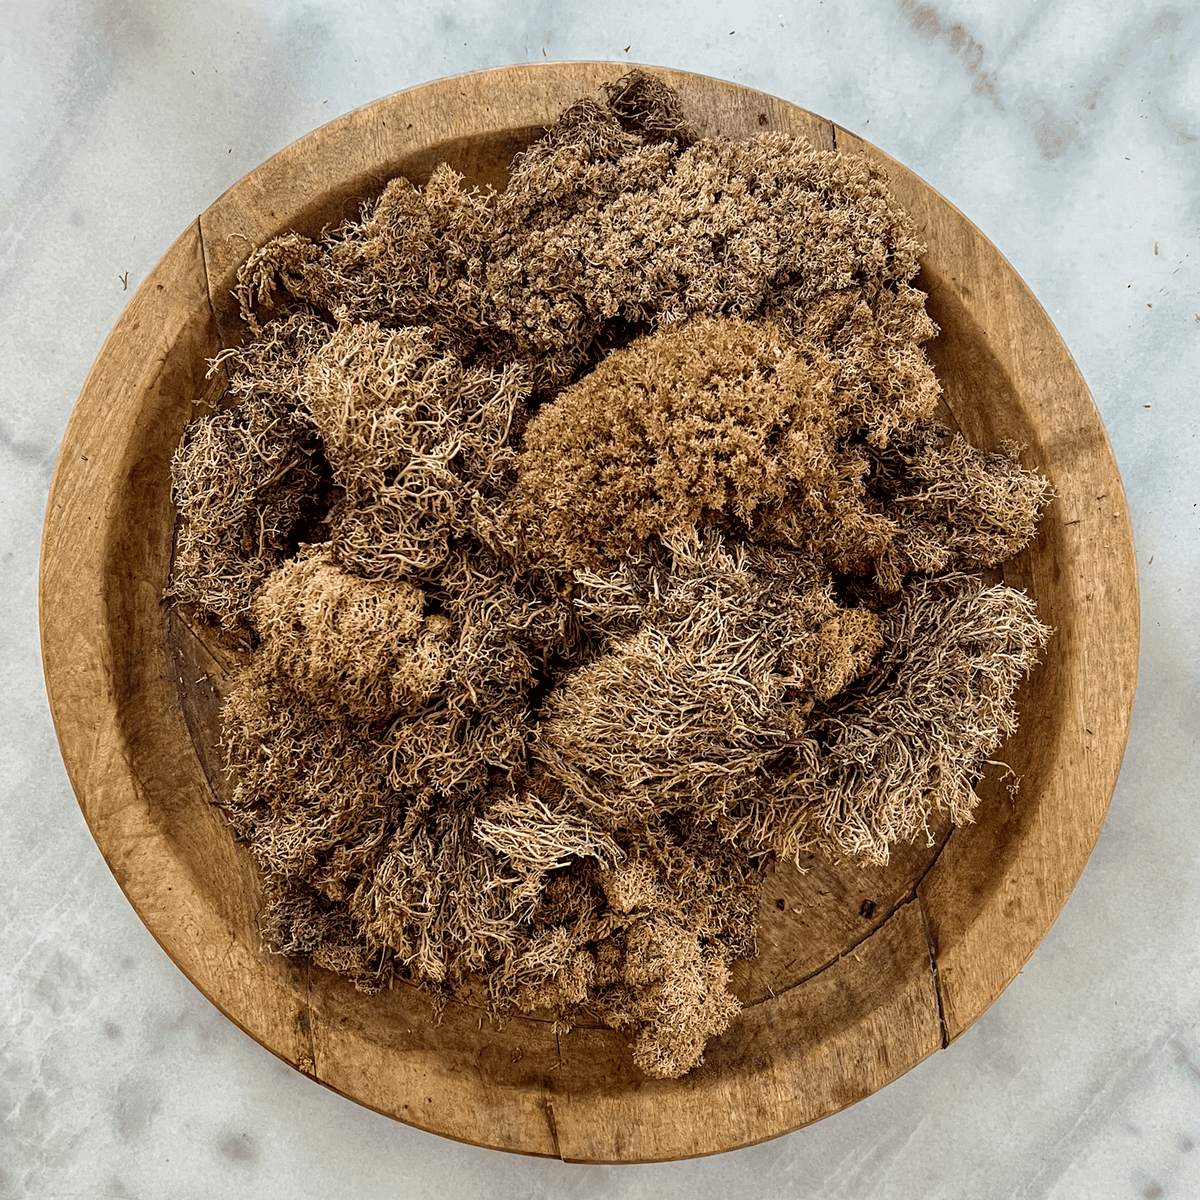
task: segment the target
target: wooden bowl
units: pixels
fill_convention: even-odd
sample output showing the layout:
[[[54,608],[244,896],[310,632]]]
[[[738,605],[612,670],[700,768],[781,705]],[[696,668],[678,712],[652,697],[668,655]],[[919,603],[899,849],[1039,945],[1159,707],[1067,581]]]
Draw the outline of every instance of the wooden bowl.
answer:
[[[927,347],[943,386],[946,414],[979,446],[1013,438],[1058,488],[1035,542],[1003,571],[1008,583],[1029,590],[1056,636],[1019,695],[1022,727],[1003,754],[1024,782],[1014,801],[1000,783],[984,779],[976,824],[939,830],[934,845],[903,848],[887,869],[779,867],[765,882],[758,961],[739,965],[735,984],[746,1008],[693,1073],[678,1081],[649,1080],[634,1068],[624,1037],[597,1026],[558,1036],[547,1022],[514,1018],[498,1029],[481,1011],[455,1003],[436,1024],[424,996],[406,986],[369,998],[331,974],[263,953],[256,930],[257,874],[212,801],[222,782],[214,720],[232,663],[202,630],[191,629],[161,600],[173,553],[169,460],[193,412],[222,393],[224,378],[206,379],[207,360],[242,335],[229,294],[237,267],[258,244],[286,229],[311,234],[355,210],[398,172],[421,184],[443,159],[473,182],[504,186],[507,163],[573,99],[598,92],[625,67],[587,63],[511,67],[439,81],[375,102],[302,138],[230,188],[181,235],[132,298],[91,371],[66,432],[45,518],[40,597],[44,672],[63,757],[94,839],[139,916],[185,974],[231,1020],[296,1069],[367,1107],[429,1131],[480,1145],[582,1161],[657,1161],[724,1151],[797,1129],[872,1093],[963,1033],[1014,978],[1060,911],[1097,838],[1116,780],[1130,722],[1138,641],[1138,599],[1130,522],[1110,444],[1084,382],[1046,314],[1007,262],[968,220],[917,177],[851,133],[779,99],[710,78],[663,70],[703,134],[739,137],[774,129],[881,162],[928,244],[919,283],[942,334]]]

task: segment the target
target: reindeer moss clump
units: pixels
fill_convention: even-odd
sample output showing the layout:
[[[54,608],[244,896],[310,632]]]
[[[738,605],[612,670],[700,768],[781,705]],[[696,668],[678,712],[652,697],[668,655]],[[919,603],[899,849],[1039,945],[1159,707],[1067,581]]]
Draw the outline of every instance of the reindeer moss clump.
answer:
[[[832,597],[827,579],[791,579],[751,566],[743,551],[728,552],[712,534],[672,545],[671,568],[656,579],[657,601],[644,609],[643,622],[635,632],[612,641],[592,661],[572,672],[546,699],[531,748],[547,779],[603,828],[618,830],[641,827],[658,811],[678,808],[712,823],[732,810],[802,732],[815,701],[833,696],[868,667],[880,644],[878,616],[865,609],[842,610]]]
[[[650,1076],[683,1076],[738,1014],[730,966],[753,953],[761,869],[772,859],[819,853],[881,864],[897,842],[925,837],[939,814],[970,821],[979,771],[1015,727],[1014,692],[1048,638],[1029,597],[983,578],[1027,544],[1052,490],[1010,444],[982,450],[934,421],[939,387],[920,344],[936,332],[913,285],[921,247],[878,168],[772,132],[740,143],[697,137],[676,94],[659,79],[635,71],[576,103],[515,161],[504,193],[474,192],[446,165],[422,187],[396,179],[355,218],[315,239],[288,232],[250,254],[236,290],[250,337],[213,364],[230,378],[226,401],[191,424],[172,468],[179,517],[170,598],[250,648],[222,714],[230,783],[224,809],[262,871],[264,942],[375,991],[402,978],[433,995],[551,1017],[563,1027],[588,1015],[629,1033],[631,1059]]]
[[[271,571],[295,552],[302,536],[322,514],[327,470],[319,438],[300,407],[300,370],[328,334],[326,327],[312,316],[298,315],[274,323],[256,344],[218,356],[212,370],[229,370],[229,406],[192,422],[172,462],[173,495],[180,515],[169,596],[177,601],[193,604],[227,629],[242,625],[252,596]]]
[[[424,593],[412,583],[365,579],[345,571],[333,558],[327,547],[309,547],[271,575],[259,590],[251,606],[251,621],[260,638],[256,661],[263,671],[293,693],[297,702],[330,711],[342,711],[365,720],[385,718],[423,706],[438,689],[448,671],[451,653],[447,638],[452,625],[443,615],[424,616]]]
[[[514,451],[509,443],[514,417],[529,389],[522,368],[465,367],[453,353],[437,350],[425,326],[386,331],[374,322],[342,323],[326,344],[309,359],[304,382],[305,405],[326,452],[341,499],[331,515],[331,537],[339,562],[366,577],[384,578],[437,568],[449,557],[452,542],[471,534],[486,537],[496,500],[512,486]]]
[[[838,434],[847,432],[834,389],[835,366],[824,348],[799,345],[772,322],[707,317],[666,328],[608,356],[596,369],[540,411],[525,432],[514,509],[519,524],[531,533],[530,553],[568,567],[614,564],[643,552],[649,542],[714,520],[746,523],[796,493],[810,497],[836,487],[839,477]]]

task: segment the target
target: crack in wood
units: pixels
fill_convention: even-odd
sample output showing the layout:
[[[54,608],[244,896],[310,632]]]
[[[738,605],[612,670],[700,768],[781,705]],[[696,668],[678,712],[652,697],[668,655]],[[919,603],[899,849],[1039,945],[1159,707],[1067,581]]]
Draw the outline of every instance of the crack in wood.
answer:
[[[940,858],[957,827],[952,825],[945,833],[937,850],[914,883],[910,890],[889,907],[885,916],[865,932],[863,936],[844,948],[836,955],[815,969],[805,974],[786,986],[778,989],[768,988],[772,1000],[802,986],[854,953],[866,942],[878,933],[900,910],[919,898],[919,889],[930,871]],[[748,1007],[766,1002],[764,997]],[[938,991],[939,1012],[941,1008],[941,995]],[[943,1021],[943,1036],[946,1031]]]
[[[312,1002],[312,980],[310,967],[307,963],[302,966],[303,984],[302,1006],[297,1013],[297,1025],[306,1042],[305,1056],[307,1061],[296,1064],[297,1069],[314,1080],[320,1082],[321,1078],[317,1063],[317,1053]]]
[[[941,1048],[947,1048],[950,1041],[946,1019],[942,988],[938,966],[936,941],[929,920],[928,913],[918,890],[916,900],[922,920],[922,925],[929,953],[930,966],[937,1005],[941,1044]]]
[[[561,1150],[552,1097],[548,1093],[544,1099],[544,1109],[553,1146],[554,1156],[564,1161]]]
[[[200,253],[205,282],[205,292],[208,302],[209,312],[216,338],[219,351],[226,348],[220,327],[212,290],[212,277],[208,259],[208,254],[204,234],[203,220],[202,216],[196,219],[196,226]]]

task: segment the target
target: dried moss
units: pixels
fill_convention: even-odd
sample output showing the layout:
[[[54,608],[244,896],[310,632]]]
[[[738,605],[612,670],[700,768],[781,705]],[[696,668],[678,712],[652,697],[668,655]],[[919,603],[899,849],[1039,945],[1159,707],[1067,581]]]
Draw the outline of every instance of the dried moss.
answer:
[[[987,587],[975,575],[951,574],[911,584],[881,619],[882,652],[872,672],[816,711],[806,736],[790,752],[790,762],[778,762],[765,791],[747,806],[739,825],[749,840],[791,858],[812,850],[885,864],[892,845],[928,835],[934,814],[947,814],[957,823],[969,822],[979,799],[972,788],[985,762],[1017,728],[1015,695],[1018,684],[1035,663],[1051,632],[1036,618],[1034,601],[1024,593],[999,585]]]
[[[350,981],[361,991],[374,993],[389,985],[395,974],[392,957],[386,949],[374,949],[368,946],[362,929],[342,905],[334,904],[303,882],[284,876],[266,874],[263,878],[264,903],[259,918],[260,931],[265,946],[273,952],[291,957],[306,956],[318,967],[335,972]]]
[[[172,490],[179,517],[169,597],[198,607],[202,614],[229,629],[242,627],[253,592],[296,548],[300,535],[319,523],[324,514],[327,469],[318,437],[299,404],[301,372],[309,354],[329,336],[329,330],[310,315],[298,314],[270,326],[254,346],[219,356],[213,367],[229,370],[229,406],[191,422],[172,463]]]
[[[534,556],[589,568],[638,555],[652,539],[728,517],[749,523],[760,510],[778,504],[793,493],[820,494],[834,485],[838,472],[836,440],[841,426],[828,355],[792,342],[772,323],[705,318],[666,328],[608,356],[593,372],[540,411],[526,430],[519,462],[514,514]]]
[[[380,730],[348,716],[339,719],[296,700],[296,695],[252,660],[225,704],[223,739],[234,786],[228,808],[235,830],[246,839],[265,874],[303,882],[333,901],[344,901],[405,810],[404,797],[390,788],[375,742]]]
[[[256,660],[261,669],[293,693],[295,702],[368,720],[385,718],[423,706],[432,698],[449,673],[451,621],[442,615],[424,616],[424,593],[411,583],[369,580],[347,573],[334,560],[327,545],[310,547],[272,574],[258,591],[251,605],[250,620],[260,639]]]
[[[707,1040],[725,1030],[741,1005],[727,990],[731,960],[755,953],[754,932],[760,878],[747,856],[685,810],[655,813],[643,828],[623,834],[630,847],[619,863],[571,867],[547,883],[532,922],[533,936],[505,975],[506,989],[519,1010],[550,1010],[566,1025],[585,1012],[631,1033],[633,1059],[647,1074],[675,1078],[699,1064]]]
[[[570,112],[570,120],[514,164],[510,182],[497,204],[496,233],[486,271],[500,327],[511,333],[520,352],[538,357],[541,387],[567,381],[612,323],[659,324],[698,314],[755,317],[768,307],[787,311],[794,319],[832,294],[854,296],[853,315],[871,317],[869,338],[896,352],[912,336],[921,341],[935,332],[910,284],[917,269],[918,242],[908,218],[890,197],[882,173],[862,160],[814,150],[804,141],[771,132],[743,142],[698,141],[681,150],[678,141],[623,141],[613,130],[613,115],[595,107]],[[912,368],[892,381],[882,360],[863,388],[879,384],[886,396],[913,391]],[[844,320],[838,323],[846,340],[858,340],[858,328]],[[919,384],[937,389],[926,367]],[[870,361],[904,356],[879,353],[877,346]],[[620,88],[609,99],[620,112]]]
[[[477,792],[496,774],[511,776],[523,769],[529,732],[530,694],[541,678],[541,666],[552,654],[565,619],[560,598],[539,592],[531,582],[515,580],[511,573],[477,549],[460,547],[436,578],[426,583],[426,596],[452,625],[448,641],[449,668],[436,702],[393,723],[384,749],[392,785],[418,796],[452,796]]]
[[[489,194],[463,190],[461,177],[443,163],[435,170],[426,187],[418,189],[403,177],[392,180],[377,201],[366,205],[360,221],[346,221],[319,243],[295,233],[281,235],[254,251],[239,270],[236,294],[244,319],[257,331],[259,312],[276,302],[276,291],[325,311],[336,322],[376,322],[388,327],[421,326],[429,328],[432,341],[460,356],[471,356],[485,348],[508,344],[491,322],[483,272],[493,205]]]
[[[935,814],[971,819],[976,772],[1015,727],[1015,689],[1048,637],[1028,597],[961,572],[1000,564],[1026,545],[1052,489],[1009,448],[986,453],[931,423],[939,387],[920,345],[935,332],[914,282],[920,245],[877,168],[776,133],[736,143],[698,139],[668,85],[637,70],[572,105],[514,164],[503,195],[471,191],[444,165],[423,189],[396,179],[353,220],[315,240],[287,233],[252,253],[236,291],[252,340],[218,358],[231,380],[225,408],[192,424],[173,466],[180,517],[170,596],[258,639],[223,714],[232,790],[226,811],[263,872],[263,940],[373,990],[405,977],[438,998],[483,996],[494,1012],[540,1012],[565,1026],[589,1015],[629,1032],[634,1062],[653,1077],[684,1075],[739,1011],[728,989],[730,963],[752,953],[762,861],[812,851],[883,863],[895,842],[924,836]]]
[[[743,555],[713,539],[675,545],[671,572],[658,583],[659,599],[647,607],[641,627],[565,678],[546,700],[530,752],[542,773],[604,828],[621,829],[644,824],[657,809],[682,807],[710,821],[717,820],[802,732],[815,699],[833,695],[868,666],[878,645],[878,618],[867,610],[840,610],[825,582],[791,580],[750,570]]]
[[[650,142],[673,141],[685,147],[696,139],[686,118],[681,100],[677,92],[658,77],[636,68],[611,83],[602,85],[608,109],[624,129],[637,133]]]
[[[662,918],[648,917],[635,922],[625,934],[624,945],[596,981],[598,991],[597,1014],[617,1029],[633,1029],[632,1056],[636,1065],[650,1077],[677,1078],[701,1063],[707,1040],[725,1030],[742,1005],[728,990],[729,971],[727,958],[703,947],[693,931]]]
[[[516,454],[508,442],[515,414],[528,388],[522,368],[466,368],[454,355],[436,349],[423,326],[389,331],[372,322],[343,323],[328,343],[308,360],[303,396],[322,440],[342,499],[331,515],[333,552],[347,569],[374,579],[430,570],[447,560],[452,542],[469,535],[488,536]]]
[[[994,568],[1015,556],[1034,536],[1041,510],[1053,496],[1053,487],[1042,475],[1019,464],[1020,447],[1006,442],[1000,452],[986,452],[970,445],[961,434],[932,425],[915,427],[893,450],[905,459],[901,478],[891,480],[884,506],[902,527],[890,554],[897,576],[916,572],[931,574],[949,568]]]
[[[467,805],[415,809],[389,842],[350,900],[348,909],[364,930],[368,944],[387,946],[415,980],[430,983],[460,983],[468,972],[485,972],[501,963],[524,937],[523,926],[541,888],[540,874],[517,871],[504,858],[475,840],[471,830],[475,813]]]

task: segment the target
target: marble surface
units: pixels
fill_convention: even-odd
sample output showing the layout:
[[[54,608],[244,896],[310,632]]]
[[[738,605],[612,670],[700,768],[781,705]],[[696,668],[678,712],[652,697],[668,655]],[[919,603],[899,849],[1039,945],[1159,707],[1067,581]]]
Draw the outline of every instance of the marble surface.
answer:
[[[1196,384],[1200,368],[1200,6],[1128,0],[771,0],[505,4],[360,0],[211,0],[202,6],[155,0],[0,0],[0,801],[0,1197],[565,1197],[1087,1198],[1200,1197],[1200,867],[1196,863],[1200,538]],[[1012,262],[1054,318],[1093,392],[1123,471],[1138,547],[1143,623],[1139,693],[1123,772],[1091,863],[1047,939],[1006,993],[963,1038],[872,1098],[807,1130],[711,1160],[636,1167],[585,1167],[504,1155],[444,1141],[363,1110],[285,1067],[216,1012],[160,951],[120,893],[86,830],[61,764],[42,684],[37,638],[37,559],[44,505],[62,432],[90,364],[133,290],[177,234],[233,181],[310,128],[378,96],[446,74],[544,58],[660,62],[761,88],[836,120],[905,162],[970,216]]]

